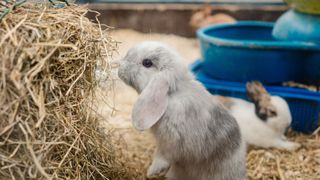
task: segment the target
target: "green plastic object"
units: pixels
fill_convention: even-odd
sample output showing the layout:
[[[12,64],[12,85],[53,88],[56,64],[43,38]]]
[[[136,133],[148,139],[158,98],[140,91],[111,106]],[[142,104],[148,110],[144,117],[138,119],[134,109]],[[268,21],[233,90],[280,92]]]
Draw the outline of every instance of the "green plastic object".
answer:
[[[18,2],[13,1],[13,2],[7,0],[3,0],[5,1],[1,3],[0,6],[1,7],[7,7],[4,10],[0,11],[1,12],[3,13],[0,13],[0,20],[1,20],[9,13],[14,10],[18,7],[22,5],[22,4],[26,2],[26,0],[22,0]],[[12,7],[9,7],[10,6]]]
[[[284,0],[290,7],[294,9],[303,13],[312,14],[320,14],[320,0]]]

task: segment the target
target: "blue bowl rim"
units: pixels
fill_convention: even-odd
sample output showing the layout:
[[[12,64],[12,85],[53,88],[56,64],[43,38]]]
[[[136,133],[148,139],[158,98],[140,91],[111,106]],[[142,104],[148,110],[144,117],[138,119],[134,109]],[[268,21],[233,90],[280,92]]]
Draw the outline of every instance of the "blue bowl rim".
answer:
[[[306,50],[320,50],[320,45],[317,44],[312,42],[294,41],[283,41],[278,40],[270,41],[260,41],[246,40],[248,41],[240,40],[234,40],[226,38],[220,38],[212,36],[207,35],[206,31],[209,31],[228,28],[233,28],[246,26],[269,27],[273,28],[274,23],[269,22],[255,21],[238,21],[238,22],[230,24],[224,24],[214,25],[202,28],[197,31],[197,35],[199,39],[203,40],[216,45],[218,46],[235,47],[245,48],[252,49],[279,49],[286,50],[284,49]]]
[[[267,90],[268,91],[272,94],[276,94],[287,98],[301,99],[308,100],[316,101],[320,103],[320,92],[316,92],[310,91],[303,89],[287,87],[284,86],[264,85]],[[208,89],[215,88],[222,89],[226,89],[240,92],[244,92],[246,91],[245,89],[246,83],[237,82],[221,80],[213,79],[203,74],[204,76],[199,78],[197,76],[197,80],[201,81]],[[202,66],[202,62],[201,60],[197,60],[190,65],[189,64],[189,69],[194,73],[201,71]]]

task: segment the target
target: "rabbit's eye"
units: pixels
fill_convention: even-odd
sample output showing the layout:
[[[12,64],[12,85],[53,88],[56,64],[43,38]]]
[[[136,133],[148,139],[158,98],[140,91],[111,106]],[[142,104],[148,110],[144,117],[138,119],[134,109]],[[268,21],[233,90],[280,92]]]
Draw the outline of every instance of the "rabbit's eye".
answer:
[[[147,68],[151,67],[153,64],[151,60],[149,59],[145,59],[142,61],[142,65]]]

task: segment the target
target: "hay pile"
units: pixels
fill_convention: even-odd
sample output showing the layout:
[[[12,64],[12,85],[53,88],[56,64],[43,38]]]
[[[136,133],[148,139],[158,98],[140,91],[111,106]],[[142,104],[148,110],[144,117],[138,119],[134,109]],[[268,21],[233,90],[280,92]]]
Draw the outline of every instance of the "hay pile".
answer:
[[[110,38],[105,30],[101,30],[100,24],[95,24],[85,17],[88,11],[86,8],[73,5],[65,8],[50,8],[43,4],[27,4],[6,16],[0,23],[0,171],[0,179],[133,179],[138,176],[137,169],[126,165],[126,160],[112,143],[111,134],[101,133],[99,121],[94,112],[88,109],[93,90],[96,84],[94,77],[95,68],[98,63],[107,72],[111,71],[107,61],[117,47],[117,43]]]

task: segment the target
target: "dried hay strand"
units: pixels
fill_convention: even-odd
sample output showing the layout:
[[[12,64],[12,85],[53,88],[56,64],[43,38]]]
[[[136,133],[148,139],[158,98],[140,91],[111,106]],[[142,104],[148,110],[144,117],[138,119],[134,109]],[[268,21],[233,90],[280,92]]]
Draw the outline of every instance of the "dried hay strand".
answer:
[[[94,78],[95,67],[98,63],[107,72],[111,71],[108,60],[117,47],[117,43],[107,36],[107,30],[102,30],[99,23],[95,24],[85,17],[89,10],[84,7],[74,5],[64,8],[50,8],[43,4],[28,4],[9,14],[0,22],[0,157],[0,179],[134,179],[139,174],[135,168],[127,166],[125,157],[122,157],[112,142],[111,132],[102,134],[99,121],[94,112],[88,108],[96,82]]]

